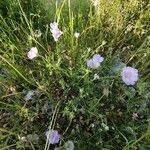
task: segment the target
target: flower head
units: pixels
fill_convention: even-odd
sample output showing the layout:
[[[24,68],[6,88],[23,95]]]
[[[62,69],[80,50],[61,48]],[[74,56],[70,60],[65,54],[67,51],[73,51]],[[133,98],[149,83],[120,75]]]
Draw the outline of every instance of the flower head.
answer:
[[[55,41],[57,42],[59,38],[63,33],[60,29],[59,31],[58,24],[59,23],[54,22],[52,23],[50,23],[51,30],[50,28],[50,30]]]
[[[38,53],[38,51],[36,47],[32,47],[28,53],[27,54],[28,59],[32,60],[33,58],[37,57]]]
[[[46,136],[49,143],[51,144],[55,144],[59,143],[60,137],[60,135],[57,130],[50,130],[46,132]]]
[[[76,32],[74,34],[75,38],[77,38],[78,39],[80,35],[80,33]]]
[[[96,54],[92,56],[94,57],[88,60],[87,61],[87,66],[91,68],[97,68],[101,65],[100,64],[104,59],[101,55],[97,54]]]
[[[99,63],[100,63],[105,59],[102,57],[100,56],[102,55],[96,54],[93,56],[93,61]]]
[[[121,75],[122,77],[122,81],[123,80],[125,84],[130,85],[134,85],[135,83],[138,79],[138,70],[131,67],[124,67],[122,70]]]
[[[52,29],[58,29],[58,23],[56,22],[52,22],[54,23],[50,23],[51,30]]]

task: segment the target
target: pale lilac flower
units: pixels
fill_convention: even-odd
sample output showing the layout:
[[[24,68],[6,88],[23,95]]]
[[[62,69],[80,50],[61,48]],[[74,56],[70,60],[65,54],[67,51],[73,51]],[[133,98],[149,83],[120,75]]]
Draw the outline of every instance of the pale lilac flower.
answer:
[[[50,30],[55,41],[57,42],[59,38],[63,33],[60,29],[59,31],[58,24],[59,23],[54,22],[52,23],[50,23],[51,30],[50,28]]]
[[[27,54],[28,59],[32,60],[33,58],[37,57],[38,53],[38,51],[36,47],[32,47],[28,53]]]
[[[103,57],[100,56],[102,55],[96,54],[93,56],[93,61],[96,62],[97,62],[101,63],[104,59]]]
[[[58,29],[58,23],[56,22],[52,22],[54,23],[50,23],[51,30],[52,29]]]
[[[60,139],[60,135],[57,130],[50,130],[46,132],[46,136],[49,143],[51,144],[55,144],[59,143]]]
[[[94,64],[92,59],[88,59],[90,60],[87,60],[87,66],[91,68],[94,68]]]
[[[75,38],[77,38],[78,39],[80,35],[80,33],[76,32],[74,34]]]
[[[125,83],[125,84],[130,85],[134,85],[135,83],[138,79],[138,70],[131,67],[124,67],[121,73],[122,79]]]
[[[91,68],[97,68],[101,65],[100,64],[104,59],[101,55],[97,54],[96,54],[93,56],[94,57],[88,60],[87,61],[87,66]]]

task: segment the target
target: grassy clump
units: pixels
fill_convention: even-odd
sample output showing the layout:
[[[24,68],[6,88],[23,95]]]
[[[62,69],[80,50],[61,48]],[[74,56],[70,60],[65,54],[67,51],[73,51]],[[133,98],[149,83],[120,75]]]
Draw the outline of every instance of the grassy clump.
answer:
[[[111,150],[126,150],[133,149],[148,150],[150,146],[150,117],[150,96],[149,91],[150,87],[149,83],[150,51],[149,25],[150,11],[150,5],[149,1],[141,0],[124,1],[116,0],[111,1],[107,0],[103,0],[96,6],[89,0],[71,0],[53,1],[28,0],[24,1],[20,0],[5,0],[0,2],[0,43],[0,93],[1,95],[0,110],[1,125],[0,129],[1,149],[53,149],[58,146],[60,150],[66,141],[71,140],[75,143],[75,149],[88,150],[94,149]],[[128,86],[121,80],[121,70],[118,68],[123,64],[136,68],[139,72],[139,81],[133,86]],[[47,145],[45,133],[49,128],[58,130],[61,135],[61,142],[56,145]],[[98,53],[105,57],[99,68],[95,69],[88,68],[86,64],[87,59]],[[55,21],[59,22],[59,27],[64,33],[56,43],[51,35],[49,23]],[[27,57],[27,53],[31,47],[38,47],[39,56],[30,61]],[[34,93],[30,100],[26,100],[25,97],[30,90]],[[39,37],[34,36],[38,29],[43,34]],[[77,40],[74,36],[75,31],[81,34]],[[99,79],[94,79],[94,74],[99,75]]]

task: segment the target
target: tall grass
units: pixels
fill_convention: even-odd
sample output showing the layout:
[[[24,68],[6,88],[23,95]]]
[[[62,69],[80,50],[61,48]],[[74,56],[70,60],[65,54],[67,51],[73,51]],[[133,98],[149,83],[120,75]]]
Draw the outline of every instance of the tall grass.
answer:
[[[150,145],[149,139],[150,137],[150,100],[149,90],[150,54],[150,24],[149,20],[150,16],[150,4],[148,0],[100,0],[97,6],[93,5],[92,1],[88,0],[42,0],[28,0],[24,1],[20,0],[5,0],[0,2],[0,69],[0,93],[1,97],[0,106],[0,122],[1,126],[0,129],[1,149],[53,149],[56,147],[62,148],[66,141],[71,140],[75,143],[75,149],[84,150],[89,150],[93,149],[100,150],[126,150],[133,149],[148,150]],[[128,86],[123,83],[119,72],[113,72],[113,68],[117,62],[126,64],[139,70],[139,80],[135,86]],[[45,132],[50,129],[57,129],[61,135],[61,142],[56,145],[50,145],[46,139]],[[86,64],[87,59],[91,58],[96,53],[100,54],[104,57],[104,61],[98,69],[89,69]],[[58,42],[55,43],[50,31],[50,23],[55,21],[58,22],[59,26],[63,33]],[[27,53],[31,47],[37,47],[39,52],[39,56],[31,61],[27,58]],[[36,91],[31,100],[26,101],[24,97],[29,91]],[[36,30],[40,30],[42,34],[41,37],[35,37]],[[81,34],[78,39],[74,37],[75,31]],[[99,74],[99,80],[94,80],[94,74]],[[134,112],[138,114],[137,118],[133,117]]]

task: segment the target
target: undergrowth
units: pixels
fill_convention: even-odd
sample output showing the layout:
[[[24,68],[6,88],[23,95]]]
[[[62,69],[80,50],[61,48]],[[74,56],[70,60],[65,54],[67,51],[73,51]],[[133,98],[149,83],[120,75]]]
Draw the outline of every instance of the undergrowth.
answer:
[[[94,6],[94,1],[86,0],[41,0],[4,0],[0,2],[0,55],[0,94],[1,98],[0,105],[0,149],[4,150],[23,149],[48,149],[66,149],[66,142],[71,140],[77,150],[89,150],[93,149],[98,150],[150,150],[150,82],[149,78],[150,74],[150,4],[148,0],[101,0]],[[126,85],[121,78],[121,68],[126,65],[138,69],[139,78],[135,85]],[[105,59],[97,69],[87,67],[87,61],[95,54],[99,54]],[[57,130],[60,135],[60,143],[51,145],[46,138],[46,130]],[[57,42],[55,42],[50,30],[50,23],[57,22],[60,29],[63,33]],[[38,48],[38,56],[31,61],[26,55],[32,47]],[[75,31],[79,33],[79,38],[74,37]],[[27,97],[30,91],[32,93],[30,98]],[[38,36],[35,34],[42,34]]]

